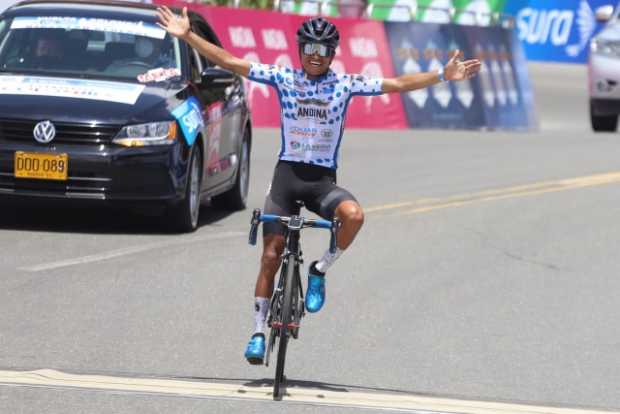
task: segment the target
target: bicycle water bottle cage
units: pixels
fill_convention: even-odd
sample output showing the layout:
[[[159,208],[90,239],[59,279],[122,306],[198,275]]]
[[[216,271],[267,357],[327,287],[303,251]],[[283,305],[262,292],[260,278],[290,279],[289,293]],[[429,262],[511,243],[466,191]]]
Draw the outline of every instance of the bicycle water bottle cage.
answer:
[[[295,215],[291,216],[289,221],[288,224],[288,229],[293,230],[301,230],[301,229],[303,225],[303,218],[299,216]]]

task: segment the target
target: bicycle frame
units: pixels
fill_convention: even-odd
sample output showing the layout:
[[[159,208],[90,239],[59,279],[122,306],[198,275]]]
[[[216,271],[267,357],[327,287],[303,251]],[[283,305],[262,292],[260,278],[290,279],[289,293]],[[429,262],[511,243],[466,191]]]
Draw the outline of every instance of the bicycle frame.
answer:
[[[294,266],[294,275],[293,282],[295,285],[293,290],[299,293],[293,300],[295,301],[293,318],[292,325],[287,328],[292,330],[293,335],[296,340],[297,334],[296,330],[299,328],[299,322],[304,313],[303,298],[304,298],[300,267],[303,263],[303,254],[300,243],[300,233],[302,226],[297,227],[291,226],[289,221],[285,235],[285,249],[282,255],[282,267],[277,287],[272,295],[270,310],[273,309],[274,301],[283,290],[287,271],[289,266]],[[297,313],[297,300],[301,301],[301,312]],[[303,224],[303,218],[294,215],[290,220],[300,220]],[[269,360],[268,355],[264,363],[268,366]]]

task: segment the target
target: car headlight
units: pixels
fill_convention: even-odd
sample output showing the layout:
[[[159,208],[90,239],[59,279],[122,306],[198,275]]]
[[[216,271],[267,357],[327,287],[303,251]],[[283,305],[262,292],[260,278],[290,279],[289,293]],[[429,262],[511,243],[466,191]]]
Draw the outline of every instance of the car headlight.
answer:
[[[177,140],[177,126],[176,121],[166,121],[124,126],[114,139],[113,143],[129,147],[153,145],[171,145]]]
[[[620,42],[600,39],[595,38],[591,41],[590,45],[590,49],[592,53],[620,58]]]

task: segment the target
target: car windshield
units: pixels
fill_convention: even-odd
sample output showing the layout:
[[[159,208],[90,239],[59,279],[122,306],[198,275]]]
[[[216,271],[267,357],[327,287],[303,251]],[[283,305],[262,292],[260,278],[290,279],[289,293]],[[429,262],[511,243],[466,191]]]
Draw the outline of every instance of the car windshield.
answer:
[[[138,82],[149,82],[166,80],[181,75],[181,63],[179,42],[153,23],[138,21],[127,21],[82,17],[60,16],[18,16],[0,21],[0,71],[5,72],[57,76],[110,79]]]

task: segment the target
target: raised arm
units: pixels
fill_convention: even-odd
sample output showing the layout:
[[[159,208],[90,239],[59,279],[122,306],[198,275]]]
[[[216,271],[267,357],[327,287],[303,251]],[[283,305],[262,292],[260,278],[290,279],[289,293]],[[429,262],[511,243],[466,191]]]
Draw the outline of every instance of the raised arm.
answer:
[[[382,93],[404,92],[421,89],[437,84],[444,80],[449,81],[458,81],[472,78],[479,72],[481,64],[479,60],[475,59],[464,61],[459,61],[463,54],[457,50],[448,62],[443,69],[443,79],[441,79],[440,72],[436,71],[402,75],[395,78],[387,78],[382,81]]]
[[[163,6],[158,8],[157,14],[160,21],[157,24],[173,36],[180,38],[186,42],[212,62],[221,67],[242,76],[247,77],[250,70],[250,62],[236,57],[231,54],[227,51],[209,42],[195,33],[191,31],[190,23],[186,7],[183,7],[182,16],[175,15],[168,7]]]

